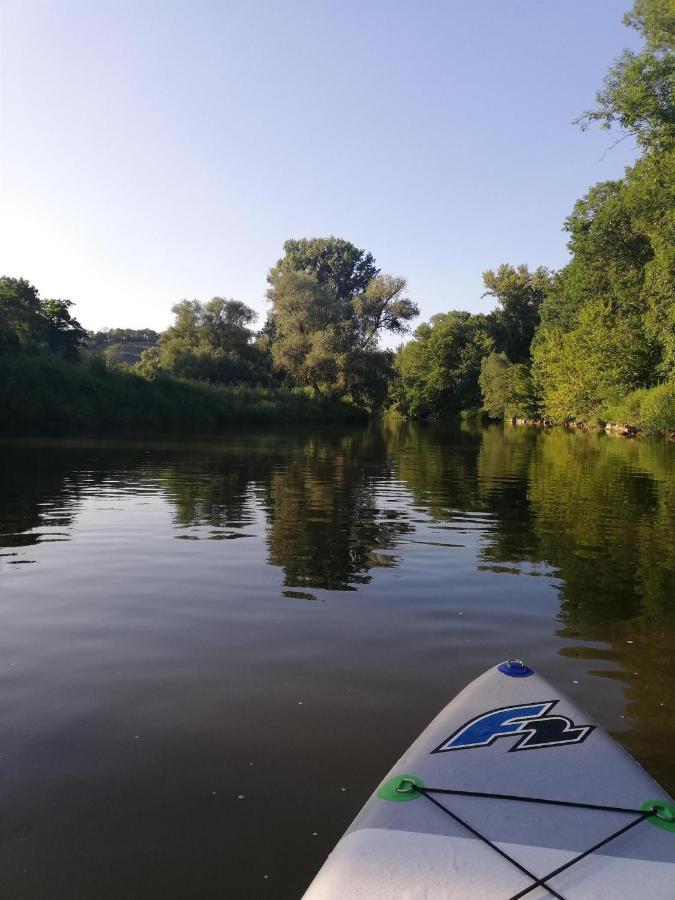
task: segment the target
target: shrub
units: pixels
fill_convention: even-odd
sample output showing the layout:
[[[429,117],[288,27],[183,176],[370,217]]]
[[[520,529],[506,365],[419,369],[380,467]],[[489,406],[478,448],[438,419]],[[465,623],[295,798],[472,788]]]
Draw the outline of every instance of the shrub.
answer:
[[[654,434],[675,431],[675,382],[671,381],[649,388],[644,388],[633,391],[616,403],[608,403],[602,410],[601,421],[610,422],[637,426],[647,434]]]

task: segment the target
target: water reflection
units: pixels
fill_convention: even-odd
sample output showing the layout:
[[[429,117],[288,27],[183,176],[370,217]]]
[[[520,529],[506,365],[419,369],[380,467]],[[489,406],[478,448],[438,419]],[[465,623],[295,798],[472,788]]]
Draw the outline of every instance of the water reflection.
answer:
[[[238,446],[231,452],[223,451],[217,454],[201,456],[195,460],[187,459],[178,467],[173,459],[162,466],[160,477],[162,486],[174,509],[174,521],[180,529],[193,529],[193,537],[207,537],[212,539],[240,536],[243,528],[255,521],[254,503],[250,492],[251,486],[262,479],[271,462],[266,454],[257,452],[257,447]]]
[[[265,487],[265,504],[269,525],[269,561],[284,570],[284,586],[345,591],[370,582],[372,568],[396,566],[396,556],[391,551],[398,537],[412,530],[406,511],[391,510],[385,505],[386,499],[378,494],[378,487],[389,474],[388,447],[381,432],[364,432],[325,440],[310,439],[287,457],[285,465],[272,473]]]
[[[493,427],[444,430],[387,422],[370,429],[322,434],[251,433],[208,442],[95,443],[37,442],[0,446],[0,656],[13,667],[0,670],[0,703],[9,737],[3,765],[14,791],[7,807],[10,834],[24,834],[19,844],[8,838],[8,897],[102,897],[95,866],[76,868],[110,845],[120,861],[116,894],[127,892],[122,876],[135,879],[136,895],[169,897],[193,894],[195,871],[203,872],[199,896],[221,896],[233,869],[217,844],[208,860],[203,856],[213,833],[226,834],[237,854],[235,896],[297,897],[387,764],[465,681],[506,653],[523,652],[611,729],[665,786],[675,791],[675,684],[671,652],[675,642],[675,446],[575,432]],[[261,806],[233,809],[199,806],[218,795],[224,759],[229,776],[262,792]],[[164,832],[158,857],[163,874],[152,889],[133,848]],[[258,878],[262,820],[271,827],[263,842],[275,878],[251,890],[249,878]],[[84,836],[80,824],[93,792],[100,810],[117,809]],[[340,734],[339,763],[355,773],[347,795],[329,759]],[[43,885],[24,887],[23,872],[51,858]],[[324,840],[308,849],[303,836],[311,818]],[[154,784],[133,827],[124,816]],[[62,891],[47,876],[63,865]],[[308,792],[299,799],[295,787],[300,777]],[[191,840],[177,824],[188,816]]]
[[[41,444],[5,445],[0,452],[0,550],[4,564],[33,561],[33,554],[20,551],[45,541],[68,541],[84,497],[115,501],[125,494],[160,495],[169,502],[178,536],[215,539],[244,536],[247,530],[264,530],[268,562],[283,569],[283,586],[341,591],[370,583],[373,568],[398,566],[397,545],[408,542],[453,546],[452,536],[477,530],[483,538],[475,564],[501,573],[536,572],[537,565],[560,577],[560,619],[565,625],[580,627],[637,619],[660,624],[674,619],[675,554],[672,541],[675,523],[674,448],[668,443],[618,440],[591,433],[491,427],[444,432],[406,424],[388,424],[365,431],[321,436],[251,435],[225,443],[130,445]],[[425,521],[439,540],[416,541],[417,526]]]
[[[6,447],[0,454],[0,564],[27,564],[34,561],[29,553],[19,552],[19,548],[25,548],[47,541],[67,540],[77,511],[78,503],[78,492],[70,477],[72,468],[72,460],[69,453],[56,450],[47,459],[44,454],[35,455],[20,447]]]

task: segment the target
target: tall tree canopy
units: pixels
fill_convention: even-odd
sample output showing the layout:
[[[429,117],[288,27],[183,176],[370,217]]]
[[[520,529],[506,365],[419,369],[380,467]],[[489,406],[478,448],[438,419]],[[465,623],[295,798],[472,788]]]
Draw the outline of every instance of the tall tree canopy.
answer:
[[[371,254],[342,239],[332,237],[285,242],[285,254],[268,274],[271,309],[265,336],[275,366],[300,384],[311,387],[317,394],[335,397],[351,394],[355,398],[381,403],[391,355],[379,347],[380,334],[386,331],[399,335],[407,331],[407,323],[419,313],[416,304],[405,296],[406,284],[404,279],[380,274]]]
[[[675,121],[675,8],[672,0],[636,0],[631,11],[624,16],[624,23],[639,32],[646,43],[642,54],[626,50],[608,72],[603,87],[596,95],[597,105],[578,120],[583,129],[598,121],[606,130],[618,126],[624,136],[633,135],[643,147],[650,149],[665,149],[672,146]]]
[[[319,283],[331,289],[338,301],[349,301],[355,296],[364,292],[373,278],[380,274],[371,253],[358,248],[347,240],[331,236],[327,238],[295,239],[286,240],[283,247],[284,253],[268,276],[268,280],[273,288],[275,277],[281,273],[303,272],[314,276]]]

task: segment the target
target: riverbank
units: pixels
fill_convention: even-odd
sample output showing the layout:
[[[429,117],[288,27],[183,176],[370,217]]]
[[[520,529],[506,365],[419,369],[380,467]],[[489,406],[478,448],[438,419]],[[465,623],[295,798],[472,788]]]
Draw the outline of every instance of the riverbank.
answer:
[[[627,437],[661,437],[667,440],[675,440],[675,384],[662,384],[652,388],[638,390],[628,395],[625,399],[606,410],[604,415],[598,413],[591,421],[573,419],[566,422],[558,422],[544,418],[525,419],[515,418],[510,420],[512,425],[535,425],[546,428],[551,428],[556,425],[563,425],[567,428],[587,428]]]
[[[603,431],[628,437],[646,436],[651,437],[663,437],[669,440],[675,440],[675,383],[669,382],[649,388],[638,389],[630,393],[621,400],[605,407],[587,419],[571,419],[562,423],[544,417],[528,418],[511,418],[511,423],[517,425],[533,425],[543,427],[550,427],[561,424],[569,428],[583,428]]]
[[[540,419],[533,420],[517,419],[512,419],[509,424],[520,426],[525,425],[545,428],[562,427],[573,429],[584,429],[596,431],[601,431],[618,436],[635,438],[640,437],[659,437],[671,441],[675,441],[675,430],[645,430],[636,425],[624,423],[606,423],[602,425],[578,422],[568,422],[560,426],[556,423]]]
[[[4,436],[65,435],[160,435],[180,433],[216,433],[234,425],[355,424],[367,421],[367,412],[353,405],[316,399],[299,390],[242,385],[218,386],[164,376],[151,380],[132,370],[108,366],[97,357],[71,363],[52,355],[0,354],[0,434]]]

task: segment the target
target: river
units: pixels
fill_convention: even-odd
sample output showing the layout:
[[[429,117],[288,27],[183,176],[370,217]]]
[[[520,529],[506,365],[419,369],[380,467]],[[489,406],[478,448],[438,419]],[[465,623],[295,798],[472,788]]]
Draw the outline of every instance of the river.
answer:
[[[443,429],[386,423],[353,431],[248,433],[200,442],[39,441],[3,443],[0,453],[0,895],[14,900],[297,899],[380,778],[434,715],[466,682],[504,658],[519,656],[556,683],[616,737],[672,793],[675,787],[675,444],[621,439],[589,432],[503,427]]]

